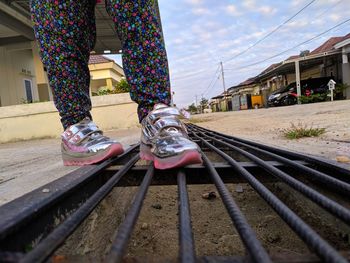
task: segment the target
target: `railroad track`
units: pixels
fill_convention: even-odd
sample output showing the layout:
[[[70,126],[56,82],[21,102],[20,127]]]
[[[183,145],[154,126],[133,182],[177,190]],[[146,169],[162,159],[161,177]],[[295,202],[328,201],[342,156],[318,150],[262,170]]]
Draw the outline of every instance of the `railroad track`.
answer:
[[[125,217],[117,229],[108,252],[102,261],[107,262],[283,262],[327,262],[342,263],[349,262],[350,254],[349,228],[350,224],[350,171],[332,162],[311,156],[299,154],[237,138],[216,132],[191,124],[187,124],[190,137],[200,145],[203,155],[203,165],[194,165],[183,168],[163,171],[155,170],[152,165],[139,165],[138,145],[131,146],[123,155],[94,166],[83,167],[55,181],[0,207],[0,262],[47,262],[86,219],[116,186],[139,186]],[[178,257],[169,259],[152,259],[133,257],[125,257],[128,244],[141,210],[148,189],[154,185],[178,185],[179,245]],[[191,224],[190,204],[187,188],[193,184],[214,184],[231,220],[237,231],[246,249],[246,256],[237,255],[227,256],[214,255],[210,256],[196,255],[195,241]],[[295,257],[286,257],[270,254],[259,239],[227,187],[231,183],[248,183],[254,190],[296,234],[310,248],[310,254]],[[271,182],[287,186],[317,207],[324,213],[333,218],[336,226],[342,229],[346,249],[340,249],[330,241],[328,236],[321,236],[317,228],[309,224],[282,198],[268,187]],[[87,262],[92,261],[82,255],[80,259],[67,257],[62,262]]]

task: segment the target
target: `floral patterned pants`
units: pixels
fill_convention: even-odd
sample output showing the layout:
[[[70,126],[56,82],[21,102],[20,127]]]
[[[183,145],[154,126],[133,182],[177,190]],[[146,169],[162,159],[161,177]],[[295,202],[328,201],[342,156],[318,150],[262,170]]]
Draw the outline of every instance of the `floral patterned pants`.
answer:
[[[55,105],[60,114],[62,123],[64,128],[76,123],[86,117],[90,117],[91,103],[89,93],[90,76],[88,67],[89,55],[94,46],[96,37],[94,8],[97,0],[31,0],[31,11],[35,34],[38,43],[42,61],[47,71],[50,86],[52,90]],[[122,43],[123,65],[126,78],[131,87],[130,96],[138,105],[138,113],[140,122],[156,103],[170,104],[170,88],[167,57],[160,24],[154,6],[154,0],[106,0],[106,8],[114,23],[118,36]]]

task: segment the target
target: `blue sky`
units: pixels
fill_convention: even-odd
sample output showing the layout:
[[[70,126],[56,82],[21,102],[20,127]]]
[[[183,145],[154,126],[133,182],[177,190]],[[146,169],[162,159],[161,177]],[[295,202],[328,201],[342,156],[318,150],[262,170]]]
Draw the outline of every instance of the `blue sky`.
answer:
[[[226,87],[230,87],[258,74],[269,65],[282,60],[303,50],[316,48],[331,36],[340,36],[350,33],[350,23],[345,24],[307,44],[299,47],[287,53],[263,63],[249,67],[244,66],[267,58],[307,40],[341,22],[349,18],[350,0],[317,0],[291,21],[265,40],[242,55],[231,60],[231,58],[250,46],[293,15],[312,0],[285,0],[281,1],[265,0],[243,0],[239,1],[227,0],[159,0],[160,11],[169,63],[172,89],[175,93],[174,101],[180,107],[186,106],[194,102],[196,94],[208,98],[215,96],[223,91],[222,80],[214,77],[219,61],[224,61]],[[215,85],[209,86],[211,80],[216,80]],[[113,56],[119,63],[120,57]]]

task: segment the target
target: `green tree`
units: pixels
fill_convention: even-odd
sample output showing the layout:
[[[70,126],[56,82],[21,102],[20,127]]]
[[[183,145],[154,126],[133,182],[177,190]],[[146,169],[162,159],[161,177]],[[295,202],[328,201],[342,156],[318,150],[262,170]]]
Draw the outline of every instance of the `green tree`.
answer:
[[[193,102],[192,104],[188,106],[188,111],[191,113],[197,112],[197,108]]]
[[[108,89],[107,87],[103,87],[98,90],[97,93],[92,93],[93,96],[100,96],[112,94],[126,93],[130,91],[130,86],[128,83],[125,79],[121,79],[113,88],[114,89]]]
[[[202,109],[208,108],[208,99],[204,98],[202,98],[200,102],[200,105]]]
[[[121,79],[117,84],[115,87],[115,89],[113,93],[117,94],[120,93],[125,93],[130,91],[130,86],[126,80],[127,79]]]

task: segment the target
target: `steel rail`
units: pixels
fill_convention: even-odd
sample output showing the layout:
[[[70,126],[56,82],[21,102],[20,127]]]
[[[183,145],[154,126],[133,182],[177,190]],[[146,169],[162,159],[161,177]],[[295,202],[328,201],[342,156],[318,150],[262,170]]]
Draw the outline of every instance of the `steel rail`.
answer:
[[[332,187],[336,190],[341,192],[349,196],[350,196],[350,184],[321,172],[286,158],[259,148],[249,145],[245,143],[239,142],[232,139],[225,138],[224,136],[214,134],[214,136],[232,144],[234,144],[246,147],[252,150],[266,155],[288,166],[301,172],[304,172],[312,176],[312,179],[318,179],[319,181],[327,184],[327,187]],[[213,135],[213,132],[205,132]],[[196,128],[194,128],[201,131],[201,128]]]
[[[186,179],[186,173],[182,170],[177,173],[178,191],[178,195],[179,199],[178,203],[179,209],[179,223],[180,227],[179,232],[179,254],[180,262],[185,263],[192,263],[196,262],[196,257],[193,236],[191,222],[190,207],[188,194],[187,190]]]
[[[217,153],[222,157],[242,176],[246,179],[249,183],[260,195],[279,215],[298,235],[308,245],[314,250],[319,257],[326,262],[337,263],[348,263],[348,261],[342,256],[309,226],[297,215],[258,180],[251,174],[228,155],[211,144],[193,132],[193,134],[196,138],[201,140],[206,146]],[[204,155],[205,163],[209,161]]]
[[[44,262],[68,237],[83,221],[104,198],[111,192],[114,187],[118,182],[139,159],[139,155],[137,154],[114,175],[95,193],[83,204],[70,216],[56,228],[45,238],[31,251],[26,254],[23,259],[20,260],[21,263],[35,263]]]
[[[12,218],[2,218],[3,221],[0,224],[0,240],[4,239],[11,234],[31,220],[36,218],[55,203],[59,202],[69,194],[77,188],[85,184],[100,172],[125,157],[137,148],[140,144],[135,144],[137,145],[132,146],[121,155],[107,160],[98,165],[84,174],[84,180],[83,180],[77,184],[70,191],[60,192],[54,192],[50,197],[45,199],[38,204],[30,204],[22,207],[16,214],[15,220]],[[33,210],[36,213],[32,213]]]
[[[105,260],[106,263],[117,263],[122,262],[124,254],[132,232],[138,218],[146,195],[153,177],[154,172],[154,168],[153,163],[151,163],[135,197],[133,202],[125,218],[118,228],[117,235],[112,244],[110,251]]]
[[[303,183],[275,167],[267,163],[261,159],[248,152],[237,147],[207,135],[202,132],[198,132],[205,137],[210,139],[215,142],[225,146],[235,151],[248,158],[273,175],[274,175],[293,188],[303,194],[311,200],[327,211],[330,212],[350,226],[350,211],[336,202],[325,196]]]
[[[342,167],[318,159],[312,156],[304,154],[293,152],[286,150],[270,146],[240,138],[233,136],[228,135],[215,131],[210,130],[200,126],[192,124],[187,124],[187,126],[190,126],[201,129],[207,132],[225,137],[233,140],[238,143],[239,142],[243,144],[247,147],[248,145],[251,146],[255,147],[256,149],[261,148],[261,149],[282,155],[288,156],[288,158],[293,158],[306,160],[307,161],[311,164],[322,166],[322,167],[332,169],[332,171],[337,171],[347,176],[350,176],[350,170],[348,170]]]
[[[269,146],[243,142],[231,136],[225,135],[191,124],[187,124],[190,137],[201,146],[204,166],[196,165],[174,170],[161,171],[155,170],[153,166],[134,166],[139,157],[135,150],[138,145],[132,147],[122,155],[87,169],[82,169],[74,175],[67,175],[65,179],[47,186],[57,191],[45,197],[38,188],[30,197],[21,198],[3,210],[4,217],[0,225],[0,236],[3,247],[0,251],[0,262],[4,257],[13,262],[46,262],[49,258],[112,190],[116,186],[138,186],[138,190],[123,222],[119,225],[109,253],[105,259],[106,263],[128,261],[143,262],[144,258],[125,258],[128,244],[142,209],[144,200],[151,185],[163,184],[178,185],[179,242],[178,261],[191,263],[210,260],[214,262],[229,261],[246,262],[271,262],[276,257],[268,254],[227,188],[224,182],[236,182],[238,177],[240,182],[249,183],[252,187],[280,217],[315,253],[310,261],[315,261],[317,255],[322,262],[347,262],[336,248],[329,245],[323,238],[264,185],[268,182],[282,182],[304,195],[308,199],[350,226],[350,210],[314,189],[313,185],[293,177],[297,170],[302,175],[314,175],[309,179],[315,179],[315,183],[322,182],[321,187],[329,187],[333,182],[333,193],[339,192],[339,185],[343,186],[342,191],[347,193],[348,180],[342,168],[331,170],[332,164],[309,161],[311,157],[273,148],[269,151]],[[234,256],[229,258],[207,257],[196,257],[191,218],[187,184],[194,183],[214,183],[231,220],[237,230],[248,253],[245,257]],[[63,213],[67,217],[57,228],[51,218],[60,214],[61,207],[69,209]],[[204,152],[213,153],[213,161],[218,154],[226,161],[213,163]],[[24,251],[26,247],[38,241],[39,242],[31,252]],[[229,156],[232,152],[241,160],[241,156],[245,157],[242,163]],[[23,241],[23,233],[28,234],[28,238]],[[314,169],[307,167],[313,164],[318,165]],[[272,161],[264,161],[265,156]],[[18,208],[19,221],[16,217]],[[203,175],[197,180],[199,174]],[[87,259],[82,255],[82,260]],[[345,199],[349,196],[343,195]]]
[[[237,230],[243,242],[254,262],[259,263],[272,262],[268,254],[260,242],[257,238],[255,233],[249,224],[236,203],[233,198],[232,195],[226,187],[219,175],[206,155],[202,151],[202,156],[204,164],[208,171],[220,195],[229,215]]]

